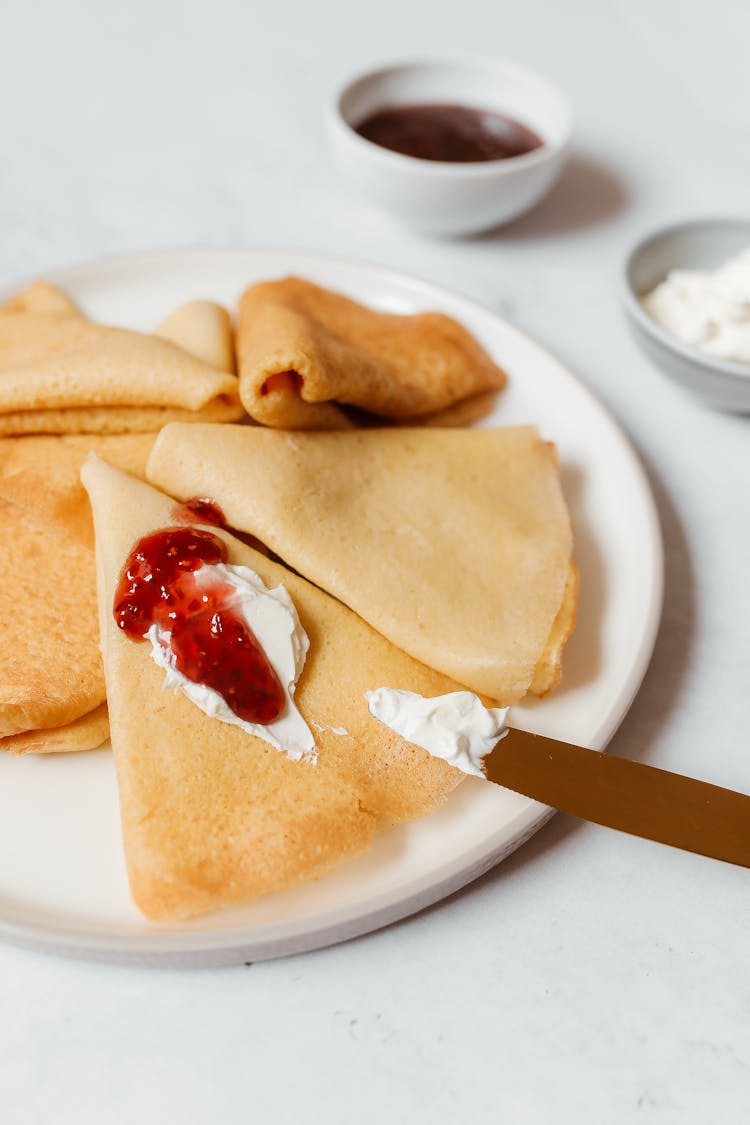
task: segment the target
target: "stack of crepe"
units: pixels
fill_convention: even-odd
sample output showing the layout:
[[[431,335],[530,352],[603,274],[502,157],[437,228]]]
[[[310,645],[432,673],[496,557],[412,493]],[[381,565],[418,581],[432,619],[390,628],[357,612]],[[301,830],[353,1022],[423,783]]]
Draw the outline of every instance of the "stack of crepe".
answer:
[[[92,323],[56,288],[40,281],[0,309],[0,434],[153,432],[169,420],[231,421],[240,419],[244,413],[232,369],[219,370],[168,339],[170,324],[164,338]]]
[[[404,424],[463,425],[487,412],[507,377],[462,325],[442,314],[395,315],[378,312],[298,277],[252,285],[240,299],[237,342],[239,381],[231,376],[236,362],[228,313],[210,302],[193,302],[165,321],[153,336],[97,324],[86,318],[58,288],[39,281],[0,309],[0,434],[153,432],[168,421],[237,421],[246,413],[263,424],[289,429],[345,429],[370,418]]]
[[[186,416],[183,409],[121,406],[115,397],[128,378],[139,379],[144,397],[153,383],[156,396],[183,377],[190,394],[214,395],[190,417],[238,416],[231,321],[225,310],[210,302],[192,302],[175,310],[157,329],[160,338],[92,325],[57,288],[39,282],[0,311],[0,411],[18,396],[25,380],[29,388],[22,410],[0,413],[0,432],[21,432],[28,429],[60,430],[57,436],[4,437],[0,441],[0,516],[5,546],[0,563],[0,620],[3,624],[3,644],[0,650],[0,750],[45,753],[91,749],[105,742],[109,733],[95,594],[93,529],[89,503],[80,481],[80,469],[89,451],[142,478],[154,434],[67,434],[76,428],[110,430],[153,428],[165,418]],[[85,401],[72,398],[74,379],[95,379],[98,364],[114,375],[109,406],[68,405],[63,409],[29,407],[44,401],[51,382],[59,381],[67,403]],[[235,406],[229,410],[219,401],[229,387]]]
[[[47,752],[94,747],[111,731],[129,876],[135,902],[150,919],[178,919],[315,879],[366,848],[377,831],[436,809],[464,775],[371,718],[364,692],[383,686],[434,696],[468,688],[489,705],[505,705],[556,686],[577,600],[570,527],[554,450],[530,427],[477,431],[449,429],[482,412],[506,378],[463,328],[437,313],[404,318],[375,312],[297,278],[251,286],[239,304],[237,380],[229,314],[202,301],[177,311],[151,336],[93,325],[51,286],[37,285],[0,311],[0,434],[56,434],[0,439],[0,514],[7,541],[0,601],[5,643],[0,658],[0,749]],[[261,739],[206,715],[183,695],[163,691],[164,674],[150,659],[148,645],[133,642],[116,628],[111,605],[124,562],[138,538],[179,520],[174,501],[199,496],[216,500],[243,541],[221,529],[232,563],[251,567],[268,586],[285,585],[311,643],[294,699],[316,738],[318,763],[293,762]],[[392,428],[357,428],[364,416],[398,423]],[[233,426],[244,409],[263,426]]]

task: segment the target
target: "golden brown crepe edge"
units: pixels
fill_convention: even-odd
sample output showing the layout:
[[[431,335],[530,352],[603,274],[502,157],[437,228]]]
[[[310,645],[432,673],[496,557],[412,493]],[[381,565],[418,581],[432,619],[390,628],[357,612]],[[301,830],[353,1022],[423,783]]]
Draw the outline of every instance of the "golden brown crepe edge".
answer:
[[[562,677],[562,664],[564,648],[574,629],[576,620],[579,582],[579,574],[575,565],[571,560],[561,605],[554,620],[543,652],[535,667],[529,689],[529,693],[539,697],[544,696],[557,687]]]
[[[108,710],[105,702],[98,707],[67,724],[57,727],[27,731],[0,739],[0,751],[5,751],[15,755],[65,753],[84,751],[98,748],[106,742],[109,736]]]

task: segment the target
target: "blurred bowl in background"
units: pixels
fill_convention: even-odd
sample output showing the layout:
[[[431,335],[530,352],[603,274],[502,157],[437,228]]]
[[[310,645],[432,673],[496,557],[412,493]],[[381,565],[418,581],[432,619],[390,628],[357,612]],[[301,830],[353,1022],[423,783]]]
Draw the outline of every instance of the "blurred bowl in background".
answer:
[[[457,235],[473,233],[506,223],[530,209],[550,190],[562,168],[569,144],[571,129],[569,109],[561,95],[540,76],[512,62],[476,59],[400,63],[361,74],[338,90],[329,112],[329,131],[336,159],[342,172],[369,198],[406,225],[424,234]],[[522,155],[468,163],[427,160],[391,151],[360,136],[355,130],[377,109],[429,103],[452,104],[499,112],[534,130],[542,140],[542,146]]]
[[[750,412],[750,364],[708,355],[684,343],[665,329],[642,307],[641,300],[675,269],[716,269],[750,245],[750,219],[727,219],[688,220],[659,229],[639,241],[628,256],[625,266],[623,299],[630,326],[638,344],[646,356],[667,375],[693,393],[707,405],[723,410],[744,413]]]

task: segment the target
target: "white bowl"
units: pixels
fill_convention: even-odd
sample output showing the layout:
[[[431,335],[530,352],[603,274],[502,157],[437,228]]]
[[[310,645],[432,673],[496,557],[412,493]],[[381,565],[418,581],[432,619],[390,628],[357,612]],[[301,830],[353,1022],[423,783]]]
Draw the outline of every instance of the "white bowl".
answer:
[[[662,281],[672,269],[714,269],[750,245],[750,219],[726,219],[691,220],[659,229],[638,242],[628,256],[624,270],[623,298],[630,325],[636,340],[647,357],[670,377],[694,394],[707,405],[726,411],[750,414],[750,365],[708,355],[682,342],[657,323],[642,307],[641,298]]]
[[[423,233],[455,235],[476,232],[510,221],[535,205],[550,190],[563,165],[570,139],[570,115],[566,104],[558,92],[538,75],[508,61],[470,60],[401,63],[369,72],[347,83],[336,95],[329,116],[330,135],[339,166],[370,198],[407,225]],[[454,103],[499,111],[531,127],[543,139],[543,146],[523,155],[500,160],[472,163],[435,162],[395,153],[361,137],[355,128],[374,111],[385,107],[429,102]]]

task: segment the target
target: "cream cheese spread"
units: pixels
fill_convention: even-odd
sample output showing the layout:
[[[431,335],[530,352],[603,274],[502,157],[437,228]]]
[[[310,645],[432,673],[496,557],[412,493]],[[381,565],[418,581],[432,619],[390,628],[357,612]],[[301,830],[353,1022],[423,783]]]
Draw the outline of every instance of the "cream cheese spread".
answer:
[[[650,293],[642,299],[642,307],[662,327],[678,339],[706,354],[750,364],[750,246],[715,270],[674,270]]]
[[[303,759],[314,762],[317,756],[313,734],[294,703],[294,692],[309,649],[309,641],[290,596],[282,584],[269,591],[254,570],[241,566],[217,564],[202,566],[194,573],[198,586],[221,582],[233,587],[237,596],[236,612],[242,614],[266,655],[285,692],[286,704],[280,716],[268,725],[247,722],[234,713],[220,694],[204,684],[193,682],[176,669],[169,641],[169,632],[153,624],[145,635],[151,646],[151,655],[156,664],[166,671],[164,686],[182,692],[208,716],[240,727],[248,733],[263,739],[295,761]]]
[[[486,708],[475,694],[468,691],[461,691],[430,698],[408,691],[382,687],[365,693],[371,715],[403,738],[470,775],[484,777],[482,760],[507,732],[506,723],[508,708]]]

